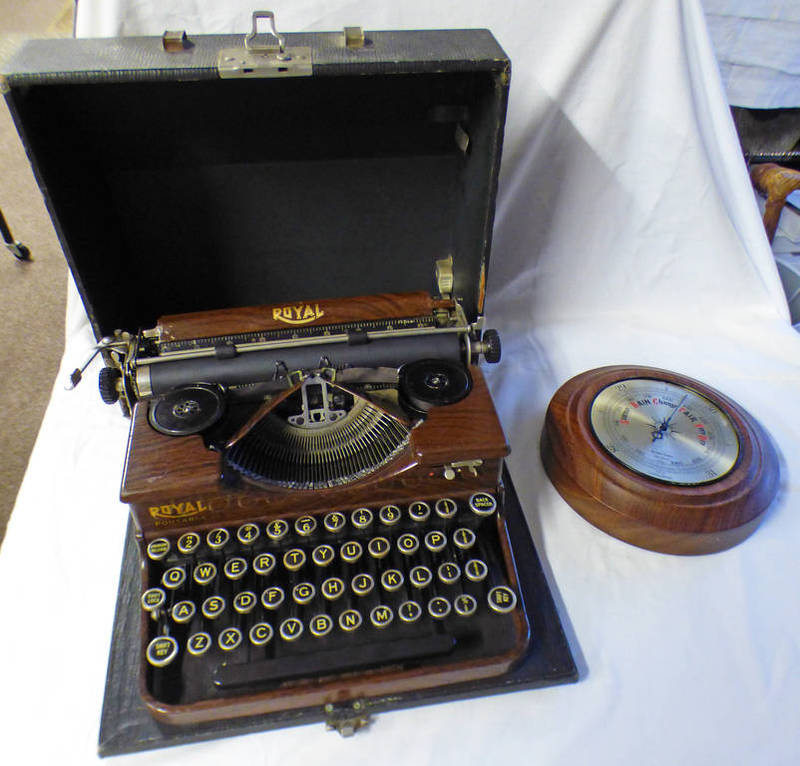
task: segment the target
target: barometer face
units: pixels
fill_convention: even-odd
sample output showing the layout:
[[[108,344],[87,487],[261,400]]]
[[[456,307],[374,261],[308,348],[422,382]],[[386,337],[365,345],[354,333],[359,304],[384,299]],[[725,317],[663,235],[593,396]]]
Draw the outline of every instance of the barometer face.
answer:
[[[600,390],[591,404],[590,419],[592,430],[606,452],[631,470],[648,478],[674,485],[701,485],[719,480],[734,468],[740,452],[739,438],[731,421],[720,405],[689,387],[658,379],[646,378],[627,378],[613,383]]]

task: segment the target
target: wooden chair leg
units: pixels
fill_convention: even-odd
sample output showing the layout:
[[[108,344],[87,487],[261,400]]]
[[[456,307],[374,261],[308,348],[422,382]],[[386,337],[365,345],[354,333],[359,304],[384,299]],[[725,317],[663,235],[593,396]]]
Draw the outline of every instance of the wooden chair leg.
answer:
[[[757,191],[766,197],[766,205],[763,217],[764,226],[770,243],[773,241],[778,224],[779,219],[787,197],[790,193],[800,188],[800,171],[780,166],[773,163],[751,165],[750,172],[751,180]]]

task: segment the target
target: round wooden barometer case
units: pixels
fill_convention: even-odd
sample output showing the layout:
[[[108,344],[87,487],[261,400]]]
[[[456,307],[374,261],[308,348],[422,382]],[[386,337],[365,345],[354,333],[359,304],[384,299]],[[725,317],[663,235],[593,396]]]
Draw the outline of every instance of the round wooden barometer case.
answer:
[[[542,462],[551,481],[568,504],[587,520],[612,536],[646,549],[675,554],[702,554],[725,550],[752,534],[778,490],[778,458],[765,432],[745,410],[719,392],[691,378],[664,370],[635,366],[610,366],[587,371],[567,381],[554,395],[547,410],[541,444]]]

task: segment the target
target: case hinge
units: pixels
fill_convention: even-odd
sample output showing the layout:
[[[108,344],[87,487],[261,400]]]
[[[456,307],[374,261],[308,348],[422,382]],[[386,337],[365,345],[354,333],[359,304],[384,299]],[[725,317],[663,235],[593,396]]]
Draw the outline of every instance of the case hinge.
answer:
[[[326,717],[326,730],[331,731],[337,731],[341,736],[346,737],[352,736],[360,729],[370,724],[372,720],[364,700],[356,700],[349,704],[337,705],[330,703],[325,705],[324,710]]]
[[[270,11],[254,11],[252,18],[252,31],[245,37],[243,47],[220,50],[217,59],[217,68],[220,78],[266,78],[312,76],[312,48],[304,46],[286,46],[284,37],[277,31],[274,13]],[[269,32],[277,44],[267,45],[258,42],[258,19],[265,19],[269,21]]]

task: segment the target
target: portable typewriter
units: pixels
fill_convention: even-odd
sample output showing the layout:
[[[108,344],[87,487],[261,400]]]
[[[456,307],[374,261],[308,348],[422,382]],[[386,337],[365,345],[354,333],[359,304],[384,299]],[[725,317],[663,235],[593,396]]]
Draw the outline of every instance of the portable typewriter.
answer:
[[[7,101],[29,151],[105,361],[99,388],[106,402],[120,401],[131,423],[121,496],[130,507],[141,566],[126,552],[111,654],[101,743],[129,736],[133,750],[157,739],[149,713],[131,724],[138,700],[126,697],[131,656],[147,710],[174,732],[257,716],[271,726],[330,717],[327,710],[363,700],[379,709],[573,680],[576,672],[514,492],[502,470],[508,447],[477,361],[500,358],[499,337],[483,327],[484,300],[510,70],[508,59],[487,30],[346,33],[257,34],[258,13],[250,36],[219,36],[30,41],[5,68]]]

